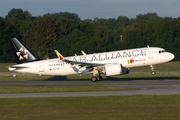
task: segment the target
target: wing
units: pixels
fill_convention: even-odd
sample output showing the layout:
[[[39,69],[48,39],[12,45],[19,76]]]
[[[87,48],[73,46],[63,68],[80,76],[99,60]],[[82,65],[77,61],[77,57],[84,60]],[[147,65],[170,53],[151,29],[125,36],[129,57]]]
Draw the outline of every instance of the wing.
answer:
[[[99,67],[101,66],[102,67],[106,64],[99,63],[95,63],[81,62],[73,61],[65,59],[57,50],[54,50],[57,55],[59,59],[65,62],[69,63],[73,66],[81,66],[77,69],[86,68],[86,70],[90,70],[90,71],[94,69],[92,68]]]
[[[80,62],[74,61],[63,59],[62,61],[69,63],[72,65],[85,66],[90,66],[95,67],[100,66],[104,66],[106,64],[96,63],[90,63]]]

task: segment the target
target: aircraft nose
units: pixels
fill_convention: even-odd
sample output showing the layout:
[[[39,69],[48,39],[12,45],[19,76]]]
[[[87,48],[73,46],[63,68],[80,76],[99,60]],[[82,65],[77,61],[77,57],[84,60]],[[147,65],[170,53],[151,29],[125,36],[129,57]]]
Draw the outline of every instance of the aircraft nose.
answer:
[[[170,55],[168,55],[168,58],[171,60],[173,60],[175,56],[173,55],[175,54],[170,53]]]

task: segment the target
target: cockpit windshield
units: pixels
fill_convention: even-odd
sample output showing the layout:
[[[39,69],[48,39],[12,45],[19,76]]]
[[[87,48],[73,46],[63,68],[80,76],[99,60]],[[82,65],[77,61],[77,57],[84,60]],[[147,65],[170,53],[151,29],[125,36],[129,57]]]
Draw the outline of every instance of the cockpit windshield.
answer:
[[[164,53],[168,51],[165,50],[160,50],[159,53]]]

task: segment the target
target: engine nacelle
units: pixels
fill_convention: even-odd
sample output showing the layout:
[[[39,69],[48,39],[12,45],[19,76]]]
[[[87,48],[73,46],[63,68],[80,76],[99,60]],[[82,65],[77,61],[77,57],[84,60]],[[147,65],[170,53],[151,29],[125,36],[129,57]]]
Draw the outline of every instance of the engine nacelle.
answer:
[[[102,72],[107,75],[106,76],[120,75],[124,74],[128,74],[129,73],[129,69],[122,67],[122,65],[120,64],[115,64],[107,66],[103,69],[105,70]]]

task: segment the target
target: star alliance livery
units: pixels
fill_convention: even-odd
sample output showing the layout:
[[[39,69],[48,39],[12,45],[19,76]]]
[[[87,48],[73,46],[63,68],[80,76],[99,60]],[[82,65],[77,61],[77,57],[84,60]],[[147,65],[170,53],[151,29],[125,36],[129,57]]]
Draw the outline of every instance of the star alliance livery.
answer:
[[[58,57],[53,59],[42,60],[37,57],[32,53],[16,38],[10,38],[9,41],[11,45],[13,52],[17,62],[17,65],[10,66],[9,69],[11,71],[36,74],[43,75],[49,75],[64,76],[77,74],[92,73],[93,75],[92,80],[93,82],[102,80],[101,74],[105,74],[107,76],[119,75],[128,74],[129,72],[129,68],[135,67],[148,66],[150,65],[152,71],[152,75],[155,75],[156,73],[154,69],[153,65],[164,63],[170,61],[174,59],[174,55],[171,53],[166,51],[165,49],[157,47],[146,47],[133,49],[123,50],[108,52],[89,54],[85,54],[87,53],[83,52],[82,51],[83,55],[64,57],[56,50],[55,51]]]

